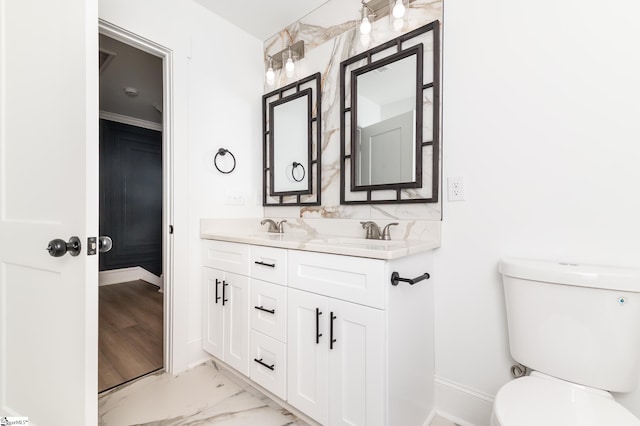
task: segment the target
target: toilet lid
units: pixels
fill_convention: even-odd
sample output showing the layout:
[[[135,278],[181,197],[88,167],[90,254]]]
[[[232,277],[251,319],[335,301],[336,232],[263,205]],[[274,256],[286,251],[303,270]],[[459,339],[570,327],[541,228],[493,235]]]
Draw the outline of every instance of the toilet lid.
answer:
[[[611,425],[622,426],[640,426],[640,420],[615,401],[611,395],[603,391],[595,390],[556,379],[532,376],[527,376],[512,381],[503,386],[496,396],[494,404],[494,415],[502,426],[544,426],[607,426]]]

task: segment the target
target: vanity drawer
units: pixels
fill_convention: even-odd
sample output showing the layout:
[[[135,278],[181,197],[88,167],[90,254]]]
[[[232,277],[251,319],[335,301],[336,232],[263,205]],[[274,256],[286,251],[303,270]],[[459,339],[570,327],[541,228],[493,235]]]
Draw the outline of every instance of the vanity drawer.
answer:
[[[250,265],[251,277],[279,284],[286,285],[287,261],[287,250],[278,248],[259,246],[251,246]]]
[[[286,401],[286,385],[287,381],[286,372],[287,365],[286,360],[286,349],[285,344],[252,329],[250,337],[251,341],[250,346],[250,378],[254,381],[280,398]]]
[[[384,271],[385,265],[383,260],[290,250],[288,261],[288,286],[331,297],[381,309],[384,307]]]
[[[231,272],[247,276],[249,275],[249,246],[245,244],[221,241],[213,240],[203,240],[203,265],[208,267]]]
[[[287,313],[287,298],[286,287],[255,279],[251,279],[250,320],[251,328],[283,342],[286,342]]]

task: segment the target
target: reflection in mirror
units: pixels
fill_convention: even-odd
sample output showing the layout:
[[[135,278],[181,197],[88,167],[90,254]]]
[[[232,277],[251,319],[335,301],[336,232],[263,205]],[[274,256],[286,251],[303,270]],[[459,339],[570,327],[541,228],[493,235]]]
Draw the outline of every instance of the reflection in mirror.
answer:
[[[439,21],[433,22],[344,60],[340,68],[341,150],[340,176],[341,180],[340,196],[341,204],[437,203],[439,198],[440,130],[440,95],[439,91],[440,69],[440,52]]]
[[[320,162],[321,148],[321,109],[320,72],[266,94],[263,97],[263,206],[286,206],[319,205],[321,201],[319,182],[321,182],[321,166]]]
[[[418,102],[421,91],[421,75],[417,64],[422,61],[421,49],[416,48],[398,55],[394,55],[352,72],[352,98],[354,102],[351,116],[356,122],[352,124],[352,174],[352,190],[363,190],[380,185],[399,184],[412,187],[420,186],[415,177],[419,176],[421,143],[422,120],[422,101]]]
[[[272,172],[270,176],[270,194],[274,195],[298,193],[309,193],[311,189],[310,181],[306,175],[306,171],[309,167],[310,161],[311,135],[311,89],[307,89],[270,104],[270,129],[269,150],[272,161]]]

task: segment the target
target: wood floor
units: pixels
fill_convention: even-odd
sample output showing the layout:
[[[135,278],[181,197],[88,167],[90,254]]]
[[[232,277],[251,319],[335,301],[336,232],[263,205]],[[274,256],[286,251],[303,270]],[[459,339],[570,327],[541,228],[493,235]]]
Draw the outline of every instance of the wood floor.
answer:
[[[99,366],[98,370],[99,392],[103,391],[163,367],[163,294],[158,292],[158,287],[143,281],[136,281],[126,283],[107,285],[99,287]]]

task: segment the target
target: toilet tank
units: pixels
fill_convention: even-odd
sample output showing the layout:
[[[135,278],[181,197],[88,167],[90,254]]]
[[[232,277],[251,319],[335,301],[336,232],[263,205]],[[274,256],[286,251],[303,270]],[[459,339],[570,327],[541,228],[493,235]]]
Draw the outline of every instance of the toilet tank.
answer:
[[[503,279],[511,356],[518,362],[530,368],[567,381],[614,392],[629,392],[635,389],[640,375],[640,270],[601,266],[572,264],[511,258],[501,260],[498,266]]]

